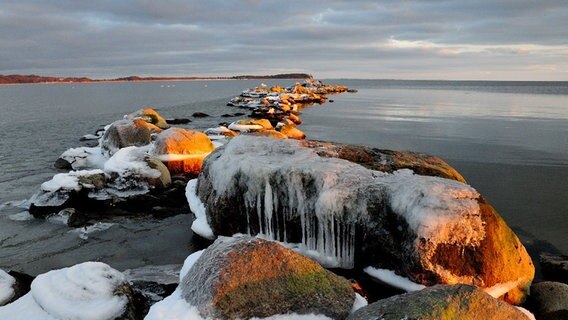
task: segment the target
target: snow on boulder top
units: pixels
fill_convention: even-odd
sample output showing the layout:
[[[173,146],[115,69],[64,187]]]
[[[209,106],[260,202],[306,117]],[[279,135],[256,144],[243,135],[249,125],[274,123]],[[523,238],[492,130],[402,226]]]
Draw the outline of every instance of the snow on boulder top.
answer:
[[[14,295],[14,291],[13,286],[16,282],[15,278],[14,278],[4,271],[0,269],[0,306],[4,304],[10,300]]]
[[[149,149],[148,147],[140,147],[133,146],[119,149],[104,165],[104,171],[109,174],[116,173],[120,176],[129,176],[153,178],[158,178],[161,174],[159,170],[151,168],[144,159]]]
[[[119,287],[126,282],[124,275],[106,264],[98,262],[86,262],[70,267],[52,271],[39,275],[31,284],[31,294],[38,305],[51,316],[58,319],[87,319],[99,320],[114,319],[122,315],[126,308],[128,301],[127,297],[118,295],[116,292]]]
[[[95,169],[93,170],[87,170],[73,171],[66,173],[62,173],[54,175],[52,179],[41,184],[41,190],[48,192],[54,192],[59,190],[76,191],[81,190],[82,186],[80,182],[80,178],[94,175],[103,174],[103,170]]]

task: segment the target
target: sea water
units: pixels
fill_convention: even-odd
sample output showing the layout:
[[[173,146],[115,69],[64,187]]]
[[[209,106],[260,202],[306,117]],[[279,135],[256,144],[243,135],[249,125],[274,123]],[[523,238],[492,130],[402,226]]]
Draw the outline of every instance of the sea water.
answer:
[[[568,96],[568,82],[495,82],[356,80],[326,80],[331,83],[357,88],[359,92],[329,96],[334,102],[306,109],[302,113],[303,124],[299,127],[309,138],[364,145],[386,149],[419,151],[441,156],[459,171],[497,210],[528,246],[554,252],[568,252]],[[160,220],[149,217],[119,218],[110,223],[85,229],[73,229],[61,224],[30,218],[25,209],[26,202],[38,189],[41,183],[48,180],[56,173],[53,163],[62,152],[69,148],[84,145],[78,138],[143,107],[154,107],[167,118],[190,118],[194,121],[185,127],[200,130],[239,118],[220,116],[244,111],[226,106],[226,102],[246,88],[259,85],[261,81],[240,80],[230,81],[140,82],[0,86],[0,226],[0,269],[14,269],[35,274],[89,260],[103,261],[120,270],[149,265],[181,264],[186,257],[198,247],[190,229],[191,215],[182,215]],[[212,116],[204,118],[191,118],[192,113],[200,111]],[[264,81],[268,84],[290,85],[295,81]]]

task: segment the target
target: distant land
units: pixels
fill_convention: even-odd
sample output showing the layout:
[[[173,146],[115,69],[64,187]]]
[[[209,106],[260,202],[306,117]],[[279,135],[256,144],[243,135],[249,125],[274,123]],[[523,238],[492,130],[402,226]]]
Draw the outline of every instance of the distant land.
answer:
[[[85,77],[60,77],[31,75],[0,75],[0,84],[15,84],[38,83],[78,83],[101,82],[109,82],[162,81],[204,80],[235,80],[258,79],[301,79],[312,78],[311,74],[299,73],[284,73],[286,74],[266,75],[243,75],[228,77],[202,77],[198,76],[186,77],[148,77],[132,76],[110,79],[92,79]]]

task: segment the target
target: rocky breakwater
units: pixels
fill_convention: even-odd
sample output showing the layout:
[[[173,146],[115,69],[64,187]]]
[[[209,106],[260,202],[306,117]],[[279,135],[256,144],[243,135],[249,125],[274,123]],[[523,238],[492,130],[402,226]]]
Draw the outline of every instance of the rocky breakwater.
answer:
[[[81,226],[100,219],[120,215],[145,214],[149,213],[159,216],[187,213],[189,209],[184,196],[185,185],[189,179],[196,176],[200,171],[203,158],[214,149],[211,140],[201,132],[179,128],[170,128],[162,116],[152,109],[143,109],[107,126],[96,147],[86,147],[72,148],[64,152],[56,162],[56,167],[72,171],[57,174],[49,181],[44,182],[37,193],[31,198],[29,212],[36,217],[41,218],[53,215],[62,215],[70,226]]]
[[[363,157],[361,161],[365,166],[340,158],[334,147],[319,143],[247,137],[238,137],[206,158],[199,180],[188,183],[188,200],[197,217],[194,230],[211,230],[202,234],[207,237],[243,233],[283,242],[331,267],[364,269],[371,274],[381,274],[373,271],[387,269],[414,282],[426,285],[465,283],[483,288],[494,295],[514,304],[520,304],[525,297],[534,275],[534,266],[523,245],[498,214],[479,193],[469,186],[456,180],[464,180],[440,160],[427,162],[428,170],[418,170],[412,162],[404,163],[410,156],[399,156],[395,153],[375,151],[375,160]]]

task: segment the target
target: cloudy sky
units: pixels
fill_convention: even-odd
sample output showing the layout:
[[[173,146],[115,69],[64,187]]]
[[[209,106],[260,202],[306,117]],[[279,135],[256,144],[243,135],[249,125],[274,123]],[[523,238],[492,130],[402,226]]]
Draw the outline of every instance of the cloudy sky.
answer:
[[[100,78],[130,75],[206,75],[269,74],[285,72],[309,72],[320,78],[340,77],[355,78],[544,80],[568,80],[568,2],[564,0],[462,0],[371,1],[305,0],[270,1],[170,0],[0,0],[0,74],[35,74],[61,76],[85,76]]]

